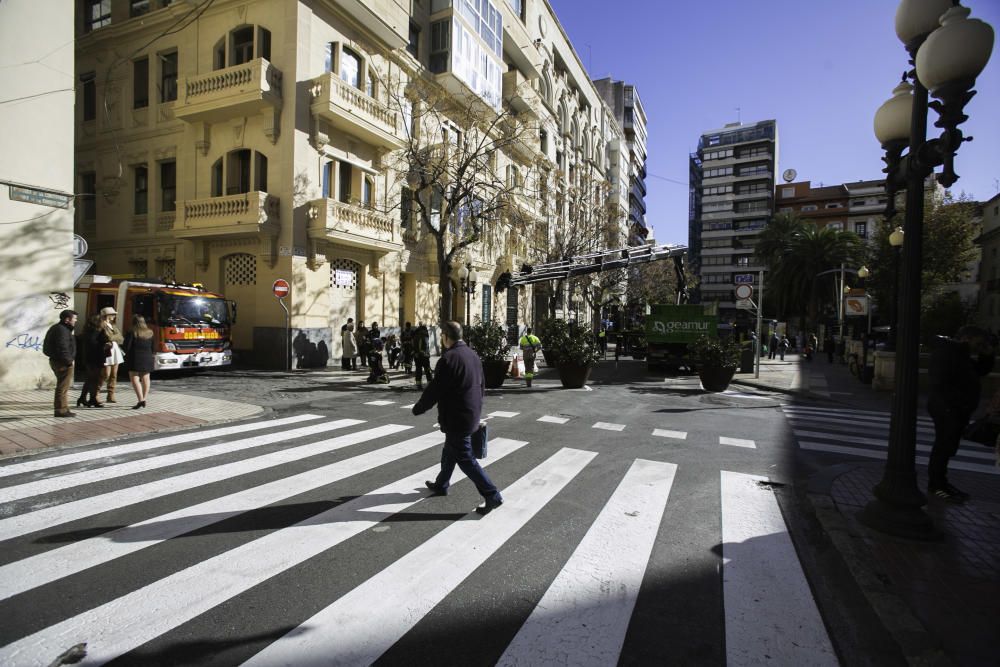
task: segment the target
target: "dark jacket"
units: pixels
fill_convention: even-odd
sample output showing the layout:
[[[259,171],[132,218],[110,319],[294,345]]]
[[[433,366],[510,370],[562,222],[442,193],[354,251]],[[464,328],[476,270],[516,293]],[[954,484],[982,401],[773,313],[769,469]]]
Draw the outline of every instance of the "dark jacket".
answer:
[[[987,374],[993,369],[994,357],[990,354],[981,354],[977,360],[972,360],[969,344],[945,337],[935,337],[929,363],[929,392],[928,409],[932,414],[945,412],[954,413],[960,418],[968,418],[977,408],[980,398],[980,384],[979,377]]]
[[[147,373],[154,371],[154,340],[153,336],[146,338],[140,338],[131,332],[125,336],[124,343],[125,362],[127,370],[139,373]]]
[[[72,327],[66,325],[61,321],[49,327],[43,342],[43,353],[54,362],[70,365],[74,362],[76,355],[76,342]]]
[[[441,432],[468,435],[475,431],[479,426],[484,392],[484,382],[481,359],[464,341],[458,341],[443,353],[436,365],[433,379],[426,388],[411,411],[418,416],[438,404],[438,420]]]
[[[102,330],[98,328],[92,328],[88,326],[84,331],[81,341],[83,348],[83,357],[85,365],[89,367],[103,367],[107,358],[107,339]]]

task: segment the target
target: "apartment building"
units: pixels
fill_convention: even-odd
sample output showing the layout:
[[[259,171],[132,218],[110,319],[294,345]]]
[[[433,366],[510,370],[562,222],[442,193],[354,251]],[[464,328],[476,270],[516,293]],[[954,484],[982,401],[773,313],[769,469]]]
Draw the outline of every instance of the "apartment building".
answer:
[[[609,181],[624,134],[590,80],[546,0],[357,0],[217,0],[197,5],[167,0],[78,0],[76,181],[78,191],[98,194],[77,212],[76,223],[99,273],[201,283],[239,304],[232,347],[257,365],[283,366],[286,315],[270,291],[277,277],[290,281],[291,337],[326,347],[333,360],[340,356],[340,327],[348,319],[378,322],[388,332],[405,322],[436,322],[441,278],[430,236],[420,229],[400,157],[423,130],[414,119],[427,91],[443,92],[455,108],[477,104],[531,122],[533,131],[493,159],[492,169],[505,173],[522,191],[510,203],[533,224],[533,234],[514,234],[506,219],[497,220],[497,243],[472,246],[460,259],[481,277],[467,298],[455,270],[453,316],[495,318],[512,326],[533,320],[536,306],[531,289],[511,290],[497,303],[491,288],[500,272],[532,259],[545,247],[581,191],[600,204],[628,211],[627,192]],[[441,129],[443,142],[459,142],[465,128]]]
[[[621,149],[627,153],[627,174],[615,176],[628,187],[628,245],[642,245],[647,242],[649,233],[646,217],[647,209],[645,200],[646,194],[647,118],[636,87],[621,81],[614,81],[611,77],[594,81],[595,86],[608,106],[613,111],[615,118],[624,132],[625,146]]]
[[[772,215],[774,186],[779,154],[777,124],[774,119],[751,123],[731,123],[720,129],[704,133],[699,139],[697,151],[690,155],[689,215],[689,272],[698,276],[699,284],[692,294],[692,301],[704,303],[717,302],[724,317],[735,315],[735,285],[744,283],[756,285],[759,271],[765,268],[754,253],[757,237]]]
[[[979,324],[995,333],[1000,332],[1000,193],[982,204],[982,232],[977,241],[981,251],[981,261],[978,273],[979,290],[978,313]]]
[[[873,238],[875,226],[885,208],[887,200],[884,180],[871,180],[827,186],[813,187],[811,181],[788,182],[777,185],[775,201],[776,213],[792,213],[804,221],[823,227],[853,232],[863,239]]]

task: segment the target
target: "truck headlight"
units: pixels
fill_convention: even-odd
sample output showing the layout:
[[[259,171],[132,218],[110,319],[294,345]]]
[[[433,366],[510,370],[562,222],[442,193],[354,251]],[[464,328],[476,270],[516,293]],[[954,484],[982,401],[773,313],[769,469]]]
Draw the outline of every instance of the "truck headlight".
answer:
[[[165,351],[173,352],[177,349],[175,344],[171,342],[168,341],[163,343],[163,347]]]

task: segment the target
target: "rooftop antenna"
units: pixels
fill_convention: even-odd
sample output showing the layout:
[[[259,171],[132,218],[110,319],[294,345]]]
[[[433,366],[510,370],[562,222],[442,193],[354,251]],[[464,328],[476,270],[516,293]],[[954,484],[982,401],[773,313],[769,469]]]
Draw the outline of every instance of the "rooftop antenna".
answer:
[[[738,124],[741,124],[741,107],[737,106],[735,109],[737,112],[737,116],[738,116],[737,120]]]

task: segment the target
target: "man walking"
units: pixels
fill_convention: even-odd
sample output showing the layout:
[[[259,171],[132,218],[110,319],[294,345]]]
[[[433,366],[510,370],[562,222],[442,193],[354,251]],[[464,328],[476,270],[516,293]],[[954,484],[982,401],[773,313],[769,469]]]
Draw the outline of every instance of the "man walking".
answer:
[[[535,359],[538,351],[542,346],[538,337],[534,336],[530,327],[527,327],[524,334],[519,338],[519,347],[523,354],[525,369],[526,386],[531,387],[534,374]]]
[[[442,451],[440,471],[435,481],[426,481],[426,486],[437,496],[447,495],[455,465],[475,484],[478,491],[485,499],[485,505],[476,508],[476,512],[484,516],[504,503],[501,494],[473,456],[470,435],[479,428],[483,396],[485,388],[480,357],[462,340],[462,328],[459,323],[451,321],[442,324],[441,339],[444,351],[435,368],[434,376],[412,409],[414,415],[421,415],[437,403],[439,428],[445,435],[445,443]]]
[[[60,321],[48,329],[43,344],[43,352],[49,359],[50,366],[56,378],[56,385],[54,399],[54,417],[72,417],[76,415],[69,410],[68,399],[68,392],[73,382],[73,370],[76,353],[76,342],[73,332],[74,327],[77,321],[77,313],[72,310],[63,310],[60,314]]]
[[[779,338],[776,332],[773,332],[769,341],[768,356],[769,359],[774,359],[778,351],[778,348],[780,343]]]
[[[974,326],[965,326],[958,331],[954,339],[937,337],[930,357],[928,410],[935,424],[935,437],[928,465],[928,494],[950,502],[963,503],[970,495],[952,486],[947,479],[947,468],[950,458],[956,454],[963,431],[980,400],[980,378],[992,370],[994,358],[986,331]]]
[[[423,389],[422,376],[425,372],[429,383],[433,378],[429,363],[430,355],[429,331],[423,323],[419,324],[412,337],[413,345],[413,352],[416,369],[416,384],[418,389]]]

